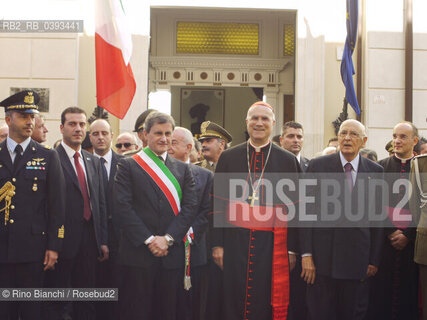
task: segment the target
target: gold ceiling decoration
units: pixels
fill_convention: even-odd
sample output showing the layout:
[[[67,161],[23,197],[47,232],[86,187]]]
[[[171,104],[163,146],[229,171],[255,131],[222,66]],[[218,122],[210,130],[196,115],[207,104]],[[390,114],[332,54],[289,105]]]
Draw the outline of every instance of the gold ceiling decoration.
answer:
[[[295,25],[291,24],[285,24],[284,27],[284,55],[287,56],[294,56],[295,52]]]
[[[252,23],[236,23],[214,22],[182,22],[177,22],[176,43],[176,52],[190,54],[216,54],[239,55],[259,55],[259,25]]]

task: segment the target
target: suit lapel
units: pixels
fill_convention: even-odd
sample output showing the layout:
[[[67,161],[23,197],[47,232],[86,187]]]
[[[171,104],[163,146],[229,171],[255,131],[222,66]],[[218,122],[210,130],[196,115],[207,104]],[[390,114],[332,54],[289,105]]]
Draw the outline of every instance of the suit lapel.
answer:
[[[61,163],[64,170],[68,175],[77,188],[81,191],[77,176],[68,156],[65,150],[62,145],[59,145],[56,149],[60,158]]]
[[[108,181],[108,184],[109,188],[113,186],[114,182],[114,178],[117,170],[118,158],[117,154],[116,153],[112,151],[112,157],[110,169],[110,173]]]
[[[0,151],[1,159],[3,159],[2,164],[7,168],[9,172],[13,173],[13,166],[9,152],[7,146],[6,140],[5,140],[1,143],[0,144]]]
[[[87,183],[89,190],[89,195],[91,195],[93,191],[93,184],[92,177],[93,177],[97,176],[95,171],[94,164],[88,152],[82,149],[81,152],[82,152],[82,156],[84,163],[86,171],[86,175]]]

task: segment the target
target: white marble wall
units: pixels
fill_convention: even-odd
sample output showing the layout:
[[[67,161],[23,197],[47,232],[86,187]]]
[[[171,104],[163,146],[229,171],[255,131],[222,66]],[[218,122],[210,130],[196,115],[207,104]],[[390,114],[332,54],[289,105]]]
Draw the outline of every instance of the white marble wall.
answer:
[[[78,60],[78,53],[79,43],[77,34],[0,34],[0,87],[0,101],[9,96],[11,87],[49,88],[49,113],[44,114],[49,131],[47,144],[52,145],[60,136],[59,128],[61,111],[68,106],[77,104]],[[4,113],[0,111],[3,118]]]

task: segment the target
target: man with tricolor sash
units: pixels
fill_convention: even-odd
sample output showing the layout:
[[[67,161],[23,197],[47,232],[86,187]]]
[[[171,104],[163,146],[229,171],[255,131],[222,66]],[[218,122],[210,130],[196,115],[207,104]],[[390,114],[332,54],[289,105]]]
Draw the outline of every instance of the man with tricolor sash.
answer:
[[[296,230],[287,229],[289,212],[295,215],[297,195],[295,191],[290,185],[294,185],[301,169],[295,156],[271,142],[270,137],[275,121],[273,109],[269,104],[261,101],[252,105],[248,110],[246,121],[249,140],[222,153],[217,165],[214,178],[214,227],[212,231],[212,254],[214,262],[223,270],[223,287],[220,297],[223,313],[221,319],[232,320],[242,319],[265,320],[286,320],[289,301],[289,273],[288,250],[295,252],[294,245],[288,245],[288,233]],[[278,181],[288,178],[289,186],[282,185],[283,189],[287,189],[288,197],[283,201],[275,194],[280,187]]]
[[[197,197],[194,180],[188,165],[168,156],[167,152],[170,146],[174,124],[173,118],[166,114],[154,112],[148,116],[143,127],[148,146],[133,156],[120,161],[115,180],[115,200],[117,215],[113,217],[121,230],[119,245],[118,261],[123,267],[123,283],[119,291],[120,296],[119,300],[121,318],[126,320],[139,319],[176,319],[177,292],[184,284],[185,277],[184,270],[185,256],[183,240],[195,218]]]

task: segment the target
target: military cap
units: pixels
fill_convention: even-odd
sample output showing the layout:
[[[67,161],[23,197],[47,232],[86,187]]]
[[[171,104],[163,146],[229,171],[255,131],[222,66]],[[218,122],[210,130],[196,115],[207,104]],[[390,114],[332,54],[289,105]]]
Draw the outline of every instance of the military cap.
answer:
[[[143,126],[148,115],[157,110],[152,109],[148,109],[139,115],[135,123],[134,132],[138,132],[139,130],[143,129]]]
[[[25,113],[38,113],[38,104],[40,99],[39,95],[35,92],[31,90],[24,90],[13,95],[0,102],[0,106],[4,107],[6,112],[9,111],[15,111]]]
[[[229,143],[232,141],[232,137],[229,132],[217,124],[213,122],[209,121],[206,121],[201,124],[201,134],[199,138],[199,140],[201,140],[209,138],[219,138],[223,139],[227,142],[225,143]]]

